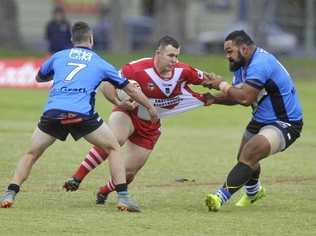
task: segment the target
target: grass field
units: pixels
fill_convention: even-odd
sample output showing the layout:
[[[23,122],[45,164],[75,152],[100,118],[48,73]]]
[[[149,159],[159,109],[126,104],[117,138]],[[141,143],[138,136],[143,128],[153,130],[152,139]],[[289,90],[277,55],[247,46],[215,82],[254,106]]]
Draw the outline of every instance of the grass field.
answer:
[[[217,213],[208,212],[204,204],[204,200],[207,193],[214,190],[224,182],[227,173],[234,164],[236,153],[242,133],[250,117],[250,109],[239,106],[231,107],[214,106],[193,111],[163,121],[163,134],[150,159],[135,181],[130,187],[130,192],[142,207],[143,212],[139,214],[120,213],[115,208],[115,195],[110,197],[107,206],[95,206],[95,190],[104,183],[104,178],[108,173],[107,165],[101,166],[88,176],[78,192],[70,193],[64,192],[61,187],[65,179],[69,177],[84,157],[90,146],[83,141],[75,142],[69,138],[67,142],[58,142],[48,150],[35,166],[29,179],[24,185],[13,208],[9,209],[0,209],[0,235],[144,235],[294,235],[316,235],[316,150],[315,95],[316,81],[312,79],[316,69],[314,61],[288,60],[286,64],[295,77],[305,116],[305,124],[302,136],[296,143],[285,152],[273,156],[262,162],[262,182],[267,189],[268,197],[249,208],[243,209],[233,206],[240,194],[236,194],[230,203]],[[0,188],[4,190],[12,175],[16,164],[29,142],[30,137],[45,103],[47,95],[46,90],[26,90],[0,89],[0,96]],[[184,61],[189,62],[203,69],[213,70],[227,76],[226,64],[221,57],[184,57]],[[99,94],[96,108],[103,117],[108,117],[110,105]],[[118,66],[134,57],[110,57]],[[181,183],[174,181],[180,177],[187,178],[192,181]]]

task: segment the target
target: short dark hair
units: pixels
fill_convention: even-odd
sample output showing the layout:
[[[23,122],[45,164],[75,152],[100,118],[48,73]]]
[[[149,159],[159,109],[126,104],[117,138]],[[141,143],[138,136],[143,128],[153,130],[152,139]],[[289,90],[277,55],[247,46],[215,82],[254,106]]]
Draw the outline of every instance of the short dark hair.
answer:
[[[83,22],[78,22],[74,23],[71,30],[72,38],[73,43],[81,43],[89,40],[89,38],[92,32],[91,29],[87,23]]]
[[[249,45],[253,45],[254,43],[254,42],[251,38],[245,31],[241,30],[237,30],[230,33],[229,34],[225,39],[225,41],[227,41],[231,40],[237,45],[239,45],[243,43]]]
[[[169,45],[170,45],[177,49],[181,46],[180,45],[178,41],[170,36],[166,35],[167,36],[163,36],[158,42],[157,48],[161,47],[165,47]]]

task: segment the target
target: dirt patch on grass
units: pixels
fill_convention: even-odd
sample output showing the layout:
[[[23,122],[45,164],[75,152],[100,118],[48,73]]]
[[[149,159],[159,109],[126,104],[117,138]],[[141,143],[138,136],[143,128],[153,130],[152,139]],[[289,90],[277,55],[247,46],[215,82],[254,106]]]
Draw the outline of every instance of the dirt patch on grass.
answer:
[[[286,185],[291,184],[295,184],[312,181],[316,182],[316,176],[308,177],[298,176],[294,176],[296,177],[274,177],[268,178],[270,177],[264,178],[263,177],[262,182],[272,185],[280,184],[284,184]],[[182,182],[178,182],[174,181],[174,182],[155,184],[149,185],[145,185],[145,187],[152,188],[167,187],[165,188],[172,187],[182,187],[191,186],[189,187],[196,186],[214,186],[223,184],[223,181],[219,181],[201,182],[196,180],[192,181],[188,181]]]

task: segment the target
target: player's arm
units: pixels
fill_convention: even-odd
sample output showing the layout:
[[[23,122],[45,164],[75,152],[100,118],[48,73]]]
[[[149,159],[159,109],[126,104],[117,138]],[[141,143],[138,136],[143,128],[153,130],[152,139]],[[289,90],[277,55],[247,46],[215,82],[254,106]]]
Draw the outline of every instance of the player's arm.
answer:
[[[204,85],[202,86],[209,87],[207,86],[211,79],[209,78],[211,75],[215,76],[215,74],[211,73],[205,72],[196,68],[190,67],[188,67],[187,71],[188,77],[187,75],[186,79],[190,84],[199,85]],[[205,105],[218,104],[229,105],[233,105],[238,104],[237,102],[232,100],[230,97],[225,95],[224,93],[220,92],[219,94],[213,95],[209,93],[204,93],[203,96],[204,102],[205,100]]]
[[[131,83],[129,83],[124,87],[122,88],[132,99],[133,100],[142,105],[147,109],[153,121],[157,121],[159,119],[157,110],[156,109],[146,96],[143,93],[143,92]]]
[[[220,76],[212,74],[209,74],[208,77],[209,77],[209,81],[208,82],[203,84],[205,87],[212,88],[216,89],[221,91],[220,95],[218,95],[218,98],[215,98],[215,103],[222,104],[230,105],[235,103],[236,104],[244,105],[245,106],[249,106],[254,102],[255,102],[260,91],[260,90],[254,87],[247,84],[247,83],[243,84],[240,88],[234,87],[227,82],[223,80]]]
[[[53,67],[53,57],[51,57],[45,61],[41,66],[35,78],[37,82],[47,82],[53,79],[54,72]]]
[[[133,110],[137,105],[134,103],[136,102],[126,101],[122,101],[118,98],[115,86],[113,85],[109,82],[105,81],[106,82],[103,82],[100,88],[101,91],[104,97],[114,105],[119,107],[125,110]]]
[[[128,80],[124,77],[126,76],[124,68],[122,69],[123,73],[121,72],[117,72],[117,70],[112,66],[108,66],[107,75],[107,77],[112,78],[108,81],[110,82],[116,87],[123,90],[125,92],[131,97],[131,99],[142,105],[147,109],[152,121],[155,122],[159,121],[158,114],[158,113],[156,109],[146,96],[142,93],[140,89],[136,88],[133,84],[128,82]],[[127,78],[132,78],[129,74]]]
[[[47,82],[53,79],[53,76],[51,75],[45,76],[40,74],[40,70],[36,76],[36,78],[35,78],[37,82]]]
[[[208,94],[210,93],[204,94],[204,95],[206,102],[207,105],[210,104],[230,105],[234,105],[239,104],[227,95],[222,92],[220,92],[214,95]]]
[[[120,104],[120,100],[118,98],[115,87],[109,82],[105,81],[104,81],[101,86],[100,89],[104,97],[113,104],[117,106],[121,105]]]

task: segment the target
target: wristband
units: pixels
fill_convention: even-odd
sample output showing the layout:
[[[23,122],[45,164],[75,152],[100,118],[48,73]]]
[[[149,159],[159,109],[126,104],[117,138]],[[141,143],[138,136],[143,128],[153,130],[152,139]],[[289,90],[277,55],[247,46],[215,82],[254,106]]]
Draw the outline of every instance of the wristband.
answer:
[[[228,82],[224,81],[223,81],[221,82],[220,82],[219,86],[219,90],[226,94],[231,87],[232,87]]]

